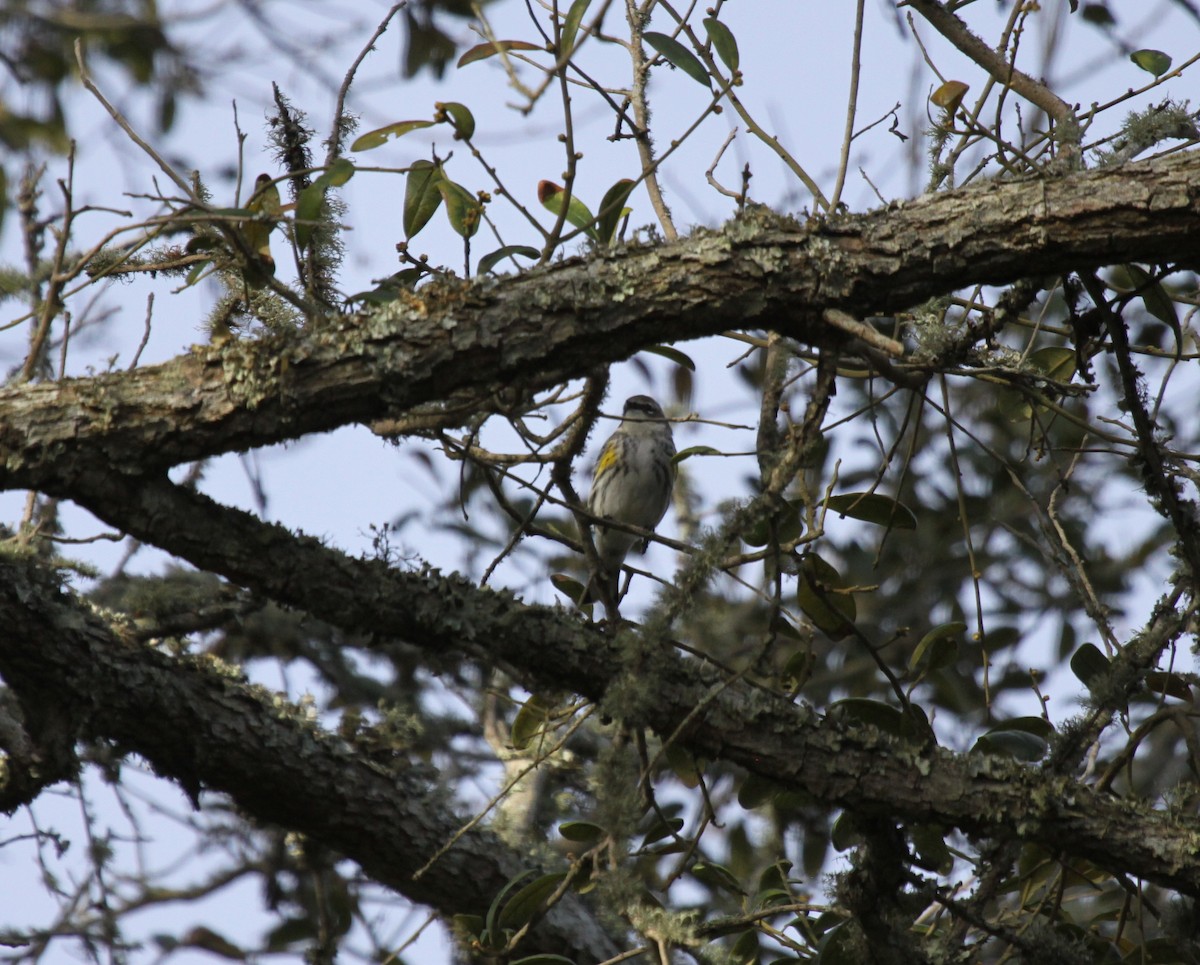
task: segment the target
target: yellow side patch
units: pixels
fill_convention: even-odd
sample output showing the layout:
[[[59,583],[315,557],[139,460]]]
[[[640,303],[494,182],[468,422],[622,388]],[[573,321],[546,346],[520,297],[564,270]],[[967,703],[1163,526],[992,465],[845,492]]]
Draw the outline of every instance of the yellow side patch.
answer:
[[[610,469],[617,461],[617,446],[606,446],[602,451],[596,467],[595,473],[596,477]]]

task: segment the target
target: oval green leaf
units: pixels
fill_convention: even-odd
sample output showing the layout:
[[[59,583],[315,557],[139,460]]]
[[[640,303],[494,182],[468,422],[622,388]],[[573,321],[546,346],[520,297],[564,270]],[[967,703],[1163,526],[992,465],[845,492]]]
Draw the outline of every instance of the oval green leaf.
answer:
[[[1056,381],[1069,382],[1076,370],[1076,354],[1073,349],[1063,346],[1047,346],[1032,352],[1029,356],[1029,363],[1034,367]]]
[[[842,639],[851,632],[856,613],[856,604],[851,593],[837,592],[841,585],[841,578],[836,570],[813,552],[805,557],[801,567],[797,596],[799,606],[812,623],[834,641]]]
[[[595,219],[588,207],[573,193],[567,207],[566,221],[573,226],[584,230],[587,235],[598,242],[599,240],[594,224]],[[556,216],[562,211],[564,189],[553,182],[542,180],[537,187],[539,200],[545,208]]]
[[[914,670],[924,662],[926,670],[933,671],[949,665],[957,655],[957,639],[967,628],[964,622],[949,622],[934,627],[923,636],[914,649],[908,661],[909,670]]]
[[[427,224],[442,203],[442,196],[438,189],[438,185],[444,177],[440,166],[429,161],[421,160],[414,163],[410,168],[407,179],[404,202],[402,223],[406,238],[411,239]]]
[[[437,188],[445,202],[448,221],[453,229],[463,238],[473,237],[480,227],[482,220],[482,203],[464,187],[443,177],[437,181]]]
[[[349,159],[342,157],[334,160],[317,179],[314,183],[321,184],[328,187],[339,187],[345,184],[352,178],[356,171],[355,165]]]
[[[866,698],[846,698],[835,702],[829,708],[831,713],[839,713],[859,723],[873,726],[885,733],[898,737],[903,736],[903,713],[897,708],[877,700]]]
[[[457,63],[457,67],[461,68],[469,64],[489,58],[497,54],[511,50],[526,51],[534,51],[545,50],[543,46],[519,40],[499,40],[485,42],[469,49],[461,55]]]
[[[1168,325],[1176,340],[1177,352],[1182,352],[1182,332],[1175,303],[1160,282],[1138,265],[1127,264],[1122,267],[1130,287],[1139,293],[1146,309],[1151,315]]]
[[[945,841],[945,834],[943,830],[931,825],[916,825],[910,830],[914,849],[923,868],[943,874],[949,873],[953,866],[953,856]]]
[[[780,789],[777,784],[758,774],[750,773],[743,781],[738,790],[738,803],[743,809],[752,810],[771,802]]]
[[[785,506],[774,519],[774,533],[779,543],[787,543],[799,538],[803,530],[803,522],[800,515],[800,501],[788,501]],[[743,542],[752,547],[765,547],[772,538],[772,517],[763,517],[756,521],[742,536]]]
[[[721,455],[720,451],[712,447],[704,445],[699,445],[688,448],[676,453],[672,458],[672,462],[677,464],[690,457],[699,455],[710,456]]]
[[[564,20],[559,43],[559,61],[563,60],[565,54],[568,58],[575,47],[575,41],[581,21],[591,0],[574,0]]]
[[[318,180],[303,189],[297,199],[295,211],[295,235],[297,246],[302,252],[306,249],[316,226],[325,197],[326,186]]]
[[[1164,52],[1154,49],[1140,49],[1130,54],[1131,61],[1140,68],[1150,73],[1157,78],[1166,73],[1172,65],[1172,58]]]
[[[695,363],[688,355],[672,347],[659,345],[647,347],[643,351],[660,356],[669,360],[682,367],[694,372],[695,370]]]
[[[445,114],[455,131],[455,138],[461,140],[468,140],[473,136],[476,125],[472,112],[464,104],[457,102],[437,102],[434,107]]]
[[[597,233],[601,244],[611,245],[621,218],[630,210],[624,205],[636,184],[632,179],[621,179],[609,188],[602,200],[598,217]]]
[[[739,69],[740,58],[736,39],[728,27],[714,17],[704,19],[703,24],[715,50],[719,58],[731,72],[735,72]]]
[[[350,151],[355,152],[361,152],[374,149],[384,144],[392,137],[398,138],[412,131],[434,126],[434,122],[427,120],[411,120],[393,123],[362,134],[351,145]]]
[[[1070,663],[1071,669],[1079,680],[1091,689],[1108,675],[1110,668],[1109,660],[1094,644],[1085,643],[1072,656]]]
[[[648,32],[643,35],[644,40],[671,65],[681,70],[707,88],[711,89],[707,71],[699,59],[679,41],[665,34],[654,32]]]
[[[676,835],[683,829],[685,822],[683,818],[675,817],[669,817],[664,820],[660,818],[654,823],[650,827],[645,833],[643,841],[643,847],[667,837]]]
[[[1032,763],[1042,759],[1049,749],[1048,742],[1036,735],[1021,730],[993,730],[981,736],[973,747],[972,751],[1008,756],[1020,761]]]
[[[704,884],[716,890],[722,890],[745,896],[745,892],[734,875],[724,866],[716,863],[704,862],[697,862],[690,870],[691,875]]]
[[[1172,672],[1158,671],[1151,671],[1145,674],[1145,682],[1148,689],[1155,693],[1190,702],[1193,698],[1192,690],[1186,680],[1178,674]]]
[[[835,821],[831,829],[830,842],[834,849],[840,853],[845,851],[862,843],[862,837],[856,826],[852,816],[847,812],[842,812]]]
[[[511,729],[510,739],[513,747],[518,751],[526,749],[532,740],[542,732],[549,719],[549,713],[553,706],[537,695],[533,695],[524,702],[514,719]]]
[[[501,248],[489,253],[481,258],[478,264],[477,273],[481,275],[493,270],[500,261],[517,256],[533,259],[539,258],[541,253],[538,249],[525,245],[506,245]]]
[[[827,508],[843,517],[849,517],[896,529],[906,529],[911,530],[916,528],[916,518],[910,510],[898,501],[881,494],[864,492],[841,494],[830,497],[826,503]]]
[[[523,887],[513,895],[505,905],[499,916],[498,923],[501,929],[520,928],[532,919],[534,915],[541,911],[546,901],[558,888],[566,876],[566,872],[556,872],[543,875]]]
[[[603,839],[606,833],[603,827],[593,823],[584,821],[572,821],[560,824],[558,828],[559,834],[565,839],[573,842],[591,845]]]
[[[958,109],[965,95],[969,89],[969,85],[961,81],[951,80],[945,82],[936,89],[930,97],[930,101],[936,106],[944,108],[950,114],[954,114]]]

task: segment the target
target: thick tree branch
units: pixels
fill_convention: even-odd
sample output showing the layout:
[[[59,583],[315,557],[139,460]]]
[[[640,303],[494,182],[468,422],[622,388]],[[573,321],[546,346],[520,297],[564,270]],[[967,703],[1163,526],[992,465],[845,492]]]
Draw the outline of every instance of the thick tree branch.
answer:
[[[800,223],[762,212],[676,243],[575,259],[509,279],[428,288],[369,314],[330,319],[301,336],[203,347],[159,366],[124,373],[0,390],[0,488],[38,488],[74,456],[99,454],[114,465],[158,468],[404,413],[425,405],[430,425],[460,424],[465,412],[501,406],[492,397],[515,387],[534,390],[564,381],[653,344],[697,338],[730,329],[771,329],[813,345],[833,345],[846,337],[821,319],[830,307],[859,317],[896,311],[972,283],[996,284],[1131,260],[1200,264],[1200,151],[1061,178],[1005,181],[894,204],[869,214]]]
[[[827,803],[877,815],[957,827],[976,836],[1038,842],[1056,851],[1064,849],[1098,863],[1200,897],[1200,865],[1193,860],[1200,819],[1153,810],[1138,802],[1100,795],[1066,777],[1045,773],[1002,758],[904,746],[872,730],[848,727],[746,682],[730,683],[705,665],[662,652],[632,680],[617,640],[560,609],[523,605],[507,594],[479,588],[462,578],[393,570],[378,561],[360,561],[160,479],[140,481],[99,471],[72,481],[89,496],[84,504],[104,520],[192,562],[347,629],[403,638],[433,654],[464,653],[508,669],[531,691],[570,690],[609,704],[614,716],[629,716],[631,699],[656,733],[671,734],[687,722],[677,739],[703,757],[724,759]],[[1186,615],[1158,612],[1145,635],[1175,634]],[[19,594],[0,597],[0,627],[22,608]],[[636,693],[653,680],[653,699]]]
[[[175,779],[195,798],[203,788],[224,792],[254,818],[308,834],[359,863],[370,877],[446,914],[482,914],[511,878],[530,868],[530,863],[486,830],[468,831],[416,881],[412,875],[463,825],[449,797],[437,791],[432,777],[398,760],[392,767],[373,762],[340,739],[327,734],[288,704],[275,704],[268,693],[197,661],[176,659],[143,644],[120,638],[101,616],[74,602],[34,565],[9,559],[0,562],[0,672],[26,708],[52,707],[73,716],[80,736],[104,738],[146,758],[159,773]],[[570,898],[550,912],[524,947],[599,962],[620,949],[579,902]]]

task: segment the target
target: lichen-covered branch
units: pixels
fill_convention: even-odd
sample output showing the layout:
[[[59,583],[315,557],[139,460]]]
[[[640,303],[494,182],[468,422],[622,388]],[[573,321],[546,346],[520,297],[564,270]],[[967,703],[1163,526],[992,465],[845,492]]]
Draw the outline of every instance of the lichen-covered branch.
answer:
[[[1154,810],[1142,803],[1098,794],[1068,777],[1048,774],[1004,758],[903,745],[873,730],[845,726],[766,689],[728,680],[705,665],[662,652],[642,681],[652,681],[653,700],[617,692],[634,685],[614,637],[562,610],[522,604],[506,593],[483,589],[462,578],[392,569],[379,561],[359,560],[159,478],[138,480],[108,472],[77,480],[88,494],[83,504],[100,518],[192,562],[343,628],[404,639],[436,658],[460,652],[506,669],[532,691],[569,690],[599,701],[618,702],[614,716],[636,707],[642,723],[679,741],[707,759],[723,759],[829,804],[865,813],[956,827],[976,836],[1037,842],[1084,857],[1098,864],[1200,897],[1200,867],[1193,858],[1200,835],[1200,819]],[[21,595],[6,590],[0,597],[0,627],[20,617]],[[0,673],[9,673],[0,656]]]
[[[1130,261],[1200,264],[1200,151],[1061,178],[998,182],[892,205],[869,214],[800,223],[763,212],[672,244],[575,259],[508,279],[423,289],[372,313],[327,318],[301,335],[202,347],[161,365],[118,374],[0,390],[0,488],[36,487],[68,472],[72,458],[100,456],[114,465],[151,469],[278,442],[352,423],[420,412],[425,425],[460,424],[466,413],[502,407],[493,397],[513,387],[541,389],[627,357],[646,346],[707,336],[730,329],[769,329],[817,346],[843,343],[847,336],[821,319],[830,307],[860,317],[897,311],[973,283],[995,284]]]
[[[510,880],[532,865],[487,830],[468,830],[418,879],[413,875],[464,823],[434,779],[401,759],[382,765],[321,728],[296,707],[202,659],[181,659],[124,638],[101,615],[72,600],[40,566],[9,558],[0,564],[0,673],[28,713],[48,708],[73,720],[77,736],[109,740],[146,758],[157,772],[178,782],[195,800],[203,790],[222,791],[254,818],[306,834],[359,863],[370,877],[448,915],[485,910]],[[619,953],[620,946],[576,899],[561,902],[533,932],[532,947],[586,961],[599,961]]]

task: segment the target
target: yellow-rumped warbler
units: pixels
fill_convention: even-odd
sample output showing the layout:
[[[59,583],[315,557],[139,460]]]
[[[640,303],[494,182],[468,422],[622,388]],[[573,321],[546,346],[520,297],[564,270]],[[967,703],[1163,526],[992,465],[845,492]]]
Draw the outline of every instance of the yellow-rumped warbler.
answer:
[[[593,515],[652,531],[664,516],[671,500],[676,474],[675,449],[671,427],[658,403],[647,395],[635,395],[625,401],[622,422],[605,443],[598,459],[588,500],[588,509]],[[581,603],[599,600],[597,585],[601,580],[608,588],[609,599],[615,604],[618,595],[620,568],[628,552],[641,537],[627,531],[596,525],[595,544],[600,564],[599,572],[592,574]]]

